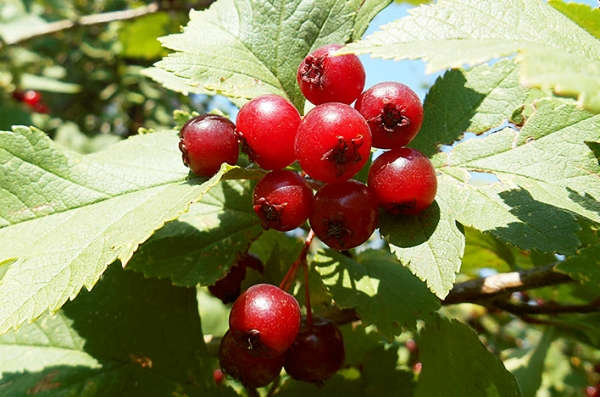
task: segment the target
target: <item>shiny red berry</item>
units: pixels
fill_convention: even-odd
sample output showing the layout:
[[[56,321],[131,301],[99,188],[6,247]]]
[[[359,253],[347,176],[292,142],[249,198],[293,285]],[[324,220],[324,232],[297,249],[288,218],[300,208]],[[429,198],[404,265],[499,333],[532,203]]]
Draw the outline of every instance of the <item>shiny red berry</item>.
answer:
[[[375,195],[380,206],[391,214],[416,214],[424,210],[434,201],[437,190],[437,179],[435,169],[428,158],[414,148],[398,148],[384,153],[375,159],[371,165],[368,176],[368,186]]]
[[[300,306],[294,297],[276,286],[268,284],[256,284],[247,289],[234,303],[230,312],[229,325],[233,338],[251,354],[263,357],[273,357],[284,353],[294,341],[299,331],[301,318]]]
[[[367,121],[372,133],[372,146],[378,148],[391,149],[406,146],[417,134],[422,124],[423,118],[423,106],[417,94],[407,86],[396,82],[382,82],[371,87],[361,94],[354,106],[363,116]]]
[[[296,156],[301,167],[310,177],[326,183],[341,182],[349,179],[358,173],[369,158],[371,149],[371,133],[365,120],[353,107],[340,103],[328,103],[317,106],[307,113],[299,127],[295,144]]]
[[[297,71],[297,82],[304,96],[312,103],[317,105],[329,102],[338,102],[350,104],[356,100],[364,88],[365,80],[365,71],[361,61],[356,55],[352,54],[333,56],[331,55],[343,46],[336,44],[330,44],[319,48],[308,55],[300,64]]]
[[[374,196],[367,186],[355,180],[350,180],[345,182],[324,185],[315,195],[315,207],[309,219],[310,225],[315,234],[319,239],[330,247],[339,250],[347,250],[355,247],[367,241],[377,227],[378,223],[378,204]]]
[[[249,159],[263,169],[274,170],[283,168],[295,161],[294,140],[301,118],[300,114],[293,104],[283,97],[273,94],[266,94],[251,100],[240,109],[236,119],[236,129],[242,145],[242,151],[248,154]]]
[[[253,206],[254,210],[261,220],[262,225],[265,229],[272,228],[279,231],[290,231],[300,226],[305,222],[312,211],[314,198],[312,189],[305,179],[295,172],[287,170],[276,170],[269,173],[262,179],[257,184],[254,189],[253,196]]]
[[[221,116],[209,114],[205,114],[191,119],[183,126],[180,132],[180,138],[179,147],[181,151],[184,164],[189,167],[191,171],[200,176],[209,177],[217,173],[223,163],[234,164],[237,162],[239,151],[238,141],[235,132],[235,125],[228,119]]]

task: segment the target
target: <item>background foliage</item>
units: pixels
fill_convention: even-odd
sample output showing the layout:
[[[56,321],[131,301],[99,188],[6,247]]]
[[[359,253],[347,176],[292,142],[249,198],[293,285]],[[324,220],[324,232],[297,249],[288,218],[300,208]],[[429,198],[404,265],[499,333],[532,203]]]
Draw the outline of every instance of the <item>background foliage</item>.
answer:
[[[211,179],[195,177],[182,165],[176,131],[193,113],[215,109],[227,113],[250,98],[266,93],[282,94],[303,111],[306,105],[295,83],[295,68],[308,52],[326,43],[348,44],[345,50],[391,60],[423,59],[429,71],[444,70],[425,97],[425,123],[411,146],[430,156],[438,172],[439,189],[435,204],[417,217],[382,215],[379,233],[368,244],[345,255],[315,243],[310,255],[312,309],[341,323],[347,350],[346,367],[319,388],[283,377],[262,395],[451,396],[578,396],[600,381],[600,241],[596,233],[600,222],[600,78],[600,31],[597,8],[557,1],[521,0],[502,1],[444,0],[411,9],[411,14],[363,38],[370,21],[392,1],[246,1],[188,2],[7,0],[0,8],[0,394],[147,396],[254,395],[231,380],[219,387],[213,381],[218,341],[225,329],[228,308],[210,297],[204,289],[226,273],[240,251],[252,250],[267,264],[265,274],[247,273],[246,285],[264,280],[277,285],[300,252],[305,231],[285,234],[262,230],[249,201],[254,182],[264,174],[241,159],[237,166],[225,166]],[[49,112],[38,112],[15,99],[15,93],[38,89]],[[303,303],[303,286],[296,284],[294,292]]]

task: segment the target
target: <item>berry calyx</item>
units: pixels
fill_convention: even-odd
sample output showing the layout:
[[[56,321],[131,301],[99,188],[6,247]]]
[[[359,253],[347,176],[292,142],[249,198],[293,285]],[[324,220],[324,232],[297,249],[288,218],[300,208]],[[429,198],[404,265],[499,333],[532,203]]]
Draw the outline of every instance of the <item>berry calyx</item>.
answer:
[[[227,331],[221,340],[218,353],[221,370],[227,375],[242,383],[245,387],[256,388],[265,386],[275,380],[280,373],[285,361],[285,354],[274,357],[267,358],[258,356],[251,354],[249,350],[235,341],[231,332]]]
[[[294,297],[276,286],[268,284],[256,284],[247,289],[234,303],[230,312],[229,323],[230,330],[234,339],[247,350],[249,354],[264,357],[274,357],[285,352],[294,341],[299,331],[301,318],[300,306]]]
[[[316,236],[324,243],[330,247],[339,250],[347,250],[355,247],[367,241],[377,227],[379,214],[377,200],[367,186],[355,180],[350,180],[345,182],[324,185],[315,195],[315,207],[309,219],[310,225]]]
[[[276,170],[269,173],[262,179],[257,184],[254,189],[253,198],[253,209],[262,221],[262,225],[264,229],[272,228],[279,231],[290,231],[302,225],[308,218],[313,208],[313,191],[309,184],[299,175],[293,171],[285,170]]]
[[[305,116],[298,129],[295,144],[296,155],[301,167],[310,177],[326,183],[342,182],[357,174],[367,161],[370,155],[371,145],[371,133],[365,120],[353,107],[340,103],[327,103],[315,107]]]
[[[366,76],[364,68],[359,58],[353,54],[349,54],[337,56],[331,56],[343,46],[336,44],[330,44],[317,49],[304,58],[297,70],[297,82],[304,96],[312,103],[317,105],[329,102],[338,102],[350,104],[356,100],[363,90]]]
[[[295,161],[294,140],[301,118],[300,114],[293,104],[283,97],[273,94],[266,94],[253,99],[244,105],[240,110],[236,119],[236,129],[242,145],[242,151],[248,154],[249,160],[255,163],[261,168],[269,170],[275,170],[283,168]]]
[[[223,163],[227,163],[233,165],[238,161],[239,149],[237,137],[235,134],[235,124],[228,119],[219,115],[205,114],[190,119],[181,129],[179,146],[184,164],[194,173],[200,176],[209,177],[217,173]]]
[[[417,94],[407,86],[396,82],[384,82],[372,86],[360,95],[354,106],[363,116],[367,121],[372,134],[372,146],[378,148],[391,149],[405,146],[414,139],[420,129],[423,119],[423,106]]]
[[[383,209],[392,214],[403,214],[412,215],[417,214],[433,203],[437,190],[437,179],[435,169],[428,158],[417,150],[410,148],[398,148],[384,153],[375,159],[371,165],[368,176],[368,186],[376,197],[379,204]]]
[[[264,266],[259,257],[252,253],[248,253],[242,255],[231,267],[226,275],[222,278],[217,280],[215,284],[208,287],[208,288],[212,295],[218,298],[225,304],[233,302],[238,298],[241,292],[241,285],[246,275],[246,270],[249,268],[253,269],[261,273],[264,271]]]
[[[329,378],[337,372],[343,365],[345,358],[345,348],[342,334],[338,327],[331,321],[320,317],[313,317],[312,324],[303,319],[301,327],[297,337],[293,344],[286,353],[286,357],[284,368],[289,375],[296,380],[319,383]]]

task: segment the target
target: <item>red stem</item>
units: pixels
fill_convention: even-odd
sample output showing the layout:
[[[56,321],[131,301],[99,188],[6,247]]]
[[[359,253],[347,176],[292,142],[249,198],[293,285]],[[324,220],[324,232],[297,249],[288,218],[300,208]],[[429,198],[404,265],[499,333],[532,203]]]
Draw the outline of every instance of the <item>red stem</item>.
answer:
[[[299,267],[303,261],[306,262],[306,258],[308,253],[309,248],[315,236],[311,228],[308,234],[305,241],[303,248],[297,260],[293,262],[293,263],[281,282],[279,287],[288,293],[292,285],[292,283],[296,276]]]

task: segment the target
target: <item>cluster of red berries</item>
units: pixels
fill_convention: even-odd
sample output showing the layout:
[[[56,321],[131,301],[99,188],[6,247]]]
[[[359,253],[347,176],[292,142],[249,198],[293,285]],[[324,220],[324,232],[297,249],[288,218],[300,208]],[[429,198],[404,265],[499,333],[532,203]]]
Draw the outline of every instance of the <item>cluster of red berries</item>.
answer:
[[[235,301],[231,309],[229,319],[229,329],[222,338],[219,349],[219,360],[222,371],[247,387],[255,388],[265,386],[273,381],[284,367],[288,375],[297,380],[315,383],[319,383],[335,374],[342,367],[345,357],[345,350],[342,335],[338,327],[332,322],[321,317],[301,316],[301,309],[296,299],[279,287],[268,284],[256,284],[244,291]]]
[[[418,214],[434,201],[437,189],[437,180],[435,170],[428,158],[415,149],[405,147],[417,134],[422,124],[423,108],[418,96],[407,86],[394,82],[380,83],[364,91],[365,71],[360,59],[352,54],[335,56],[340,45],[327,45],[312,52],[300,63],[296,79],[304,96],[315,106],[303,117],[288,99],[270,93],[253,99],[240,108],[235,124],[226,118],[215,115],[204,115],[191,119],[181,130],[179,146],[183,154],[183,162],[195,173],[202,176],[211,176],[218,171],[222,163],[236,164],[239,152],[238,145],[256,165],[270,172],[254,186],[253,208],[261,219],[263,227],[283,231],[293,230],[308,220],[316,236],[330,247],[340,250],[351,249],[367,241],[378,226],[379,207],[393,214]],[[352,179],[368,161],[372,148],[389,149],[377,157],[370,166],[366,185]],[[296,161],[301,166],[303,175],[285,168]],[[316,182],[311,184],[304,175]],[[314,185],[319,189],[313,194]]]
[[[29,90],[23,91],[18,90],[13,92],[12,96],[15,100],[23,103],[30,107],[34,112],[46,114],[49,112],[47,105],[42,102],[42,98],[41,94],[37,91],[33,90]]]
[[[225,117],[214,115],[202,115],[189,120],[181,129],[179,146],[185,163],[195,174],[208,177],[214,175],[223,163],[236,164],[240,150],[248,155],[249,160],[268,172],[254,187],[253,207],[264,227],[286,232],[295,229],[308,222],[315,235],[328,246],[338,250],[348,250],[366,242],[378,226],[379,207],[393,214],[417,214],[434,202],[437,186],[435,170],[428,158],[416,150],[404,147],[417,135],[422,123],[424,109],[417,95],[405,85],[393,82],[378,84],[364,91],[365,73],[362,63],[356,55],[335,55],[340,45],[327,45],[309,54],[298,67],[297,80],[303,94],[314,106],[303,118],[291,102],[281,96],[269,94],[252,99],[240,109],[235,124]],[[257,258],[245,254],[227,275],[209,289],[225,303],[234,302],[230,312],[229,329],[221,341],[219,359],[222,371],[248,387],[261,387],[273,381],[284,368],[293,379],[318,383],[336,373],[343,365],[345,353],[341,331],[333,322],[311,315],[309,303],[303,319],[298,301],[282,288],[267,284],[256,284],[240,294],[240,287],[248,266],[262,273],[263,265]],[[369,161],[372,148],[387,149],[374,160],[368,171],[367,184],[352,179]],[[297,161],[303,174],[285,168]]]

